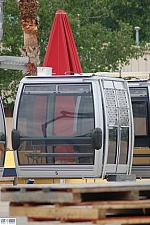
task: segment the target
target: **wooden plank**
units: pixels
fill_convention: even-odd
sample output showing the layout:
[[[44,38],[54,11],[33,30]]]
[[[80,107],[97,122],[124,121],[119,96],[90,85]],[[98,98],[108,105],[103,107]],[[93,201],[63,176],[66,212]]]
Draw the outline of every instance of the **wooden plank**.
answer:
[[[10,192],[6,192],[1,194],[1,201],[5,201],[16,202],[36,202],[41,203],[39,202],[46,203],[54,203],[58,202],[60,203],[67,202],[65,203],[81,202],[80,194],[76,194],[74,195],[70,192],[54,192],[52,191],[43,193],[42,191],[36,191],[32,192],[28,191],[23,191],[23,189],[20,191]]]
[[[33,207],[27,205],[26,207],[9,205],[11,206],[9,210],[10,216],[26,216],[29,218],[39,219],[41,220],[43,219],[48,220],[79,220],[77,221],[83,220],[87,220],[87,221],[100,218],[101,217],[105,217],[105,210],[102,210],[94,209],[90,207],[77,207],[79,208],[73,207],[52,207],[54,206],[44,207],[41,206],[37,207],[33,206]]]
[[[92,224],[94,223],[90,222],[85,221],[87,222],[80,222],[82,221],[78,222],[72,222],[74,223],[70,222],[63,222],[63,223],[60,221],[35,221],[31,219],[28,219],[28,225],[94,225]]]
[[[87,206],[91,205],[94,208],[110,209],[113,208],[113,209],[120,208],[130,208],[128,209],[137,208],[150,208],[150,199],[146,199],[146,200],[129,201],[125,200],[124,201],[120,200],[114,201],[92,201],[88,202],[72,203],[55,203],[55,206],[60,206],[58,207],[65,206]],[[39,203],[34,203],[37,204]]]
[[[3,192],[1,193],[8,191],[13,191],[25,188],[28,190],[28,189],[33,190],[40,189],[44,191],[45,189],[49,189],[51,191],[63,191],[75,193],[94,193],[113,192],[119,192],[136,191],[150,191],[150,182],[137,182],[132,181],[128,182],[113,182],[115,183],[110,182],[90,183],[84,183],[64,184],[33,184],[35,185],[24,184],[10,187],[8,186],[2,187],[1,191]]]
[[[110,201],[94,202],[93,204],[93,208],[105,209],[109,210],[110,209],[147,209],[145,208],[149,209],[150,207],[150,200],[140,200],[138,201]]]
[[[149,182],[139,181],[140,182],[134,181],[130,182],[126,181],[128,182],[110,182],[90,183],[82,183],[62,184],[33,184],[35,185],[24,184],[11,187],[8,186],[2,187],[2,192],[7,191],[12,191],[17,189],[18,190],[23,188],[30,189],[46,189],[58,191],[69,191],[75,193],[88,193],[93,192],[91,193],[98,192],[100,193],[105,192],[118,192],[135,190],[142,191],[150,190],[150,180]]]
[[[108,201],[117,200],[115,201],[122,200],[139,200],[139,192],[137,191],[130,191],[118,193],[111,193],[113,192],[108,193],[104,192],[105,193],[84,193],[86,194],[68,192],[58,191],[50,191],[46,192],[42,190],[36,190],[32,191],[27,189],[22,189],[19,191],[10,191],[2,192],[1,196],[1,200],[3,201],[18,202],[22,202],[49,203],[78,203],[83,202],[98,201],[102,201],[106,200]]]
[[[94,221],[94,223],[99,224],[105,225],[106,224],[121,224],[121,225],[125,224],[123,225],[128,224],[150,224],[150,216],[133,216],[131,217],[126,217],[120,218],[114,217],[116,218],[110,217],[112,218],[107,218],[101,219]]]
[[[80,183],[62,184],[37,184],[31,185],[23,184],[12,187],[11,190],[16,189],[26,188],[35,189],[39,188],[42,189],[48,188],[52,190],[53,189],[57,190],[58,191],[63,189],[64,190],[70,190],[75,193],[99,192],[122,191],[130,191],[132,188],[136,190],[150,190],[150,181],[127,181],[125,182],[109,182],[91,183]],[[6,186],[2,188],[2,191],[10,190],[10,186]]]

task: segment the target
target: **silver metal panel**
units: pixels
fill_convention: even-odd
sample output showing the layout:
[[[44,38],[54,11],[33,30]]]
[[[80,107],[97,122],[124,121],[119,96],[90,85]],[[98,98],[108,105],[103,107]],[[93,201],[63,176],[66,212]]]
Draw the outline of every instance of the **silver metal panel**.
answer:
[[[0,68],[6,69],[21,70],[27,70],[27,65],[29,61],[29,58],[27,57],[23,57],[7,56],[0,56]]]

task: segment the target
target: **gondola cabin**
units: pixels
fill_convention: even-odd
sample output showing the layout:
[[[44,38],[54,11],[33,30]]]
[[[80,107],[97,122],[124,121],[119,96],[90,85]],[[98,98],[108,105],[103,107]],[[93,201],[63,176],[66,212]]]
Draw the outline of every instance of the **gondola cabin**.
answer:
[[[3,105],[1,97],[0,99],[0,176],[1,178],[3,174],[4,162],[5,155],[6,149],[6,128],[5,117]]]
[[[21,80],[16,98],[13,117],[12,144],[18,177],[23,178],[57,178],[61,179],[70,178],[104,178],[108,175],[121,174],[131,174],[132,161],[134,141],[134,133],[132,109],[131,101],[128,86],[125,80],[117,78],[112,78],[105,76],[94,74],[88,75],[84,75],[64,76],[43,76],[25,77]]]
[[[133,159],[133,165],[132,172],[136,174],[137,177],[142,178],[150,178],[150,80],[146,79],[147,80],[132,80],[128,81],[129,89],[130,91],[133,110],[134,123],[135,141],[135,145]]]

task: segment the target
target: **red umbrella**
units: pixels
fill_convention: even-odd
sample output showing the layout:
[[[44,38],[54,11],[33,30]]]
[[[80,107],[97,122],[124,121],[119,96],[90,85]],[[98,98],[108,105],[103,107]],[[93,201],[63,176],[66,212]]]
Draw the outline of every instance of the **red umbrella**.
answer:
[[[82,70],[75,43],[71,28],[65,11],[61,10],[58,10],[55,15],[51,30],[47,48],[44,60],[43,67],[52,67],[52,71],[54,75],[62,75],[67,74],[82,73]],[[75,105],[75,99],[71,96],[57,96],[55,107],[55,114],[54,131],[57,136],[72,136],[73,134],[74,115]],[[68,152],[72,153],[74,150],[73,146],[56,146],[54,152],[68,153]],[[55,157],[55,162],[59,161],[59,163],[64,163],[75,162],[75,157]],[[62,116],[61,112],[65,112],[66,111],[72,114],[70,117],[64,115]]]
[[[65,11],[61,10],[58,10],[55,15],[51,30],[47,48],[44,60],[43,67],[52,67],[52,71],[54,75],[62,75],[67,74],[82,73],[82,69],[80,63],[79,57],[77,51],[74,39],[70,25]]]

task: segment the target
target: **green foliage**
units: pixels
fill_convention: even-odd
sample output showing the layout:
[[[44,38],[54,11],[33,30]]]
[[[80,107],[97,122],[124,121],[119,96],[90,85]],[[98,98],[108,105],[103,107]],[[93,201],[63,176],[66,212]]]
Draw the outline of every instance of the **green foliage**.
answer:
[[[9,70],[4,70],[0,69],[0,84],[3,84],[1,85],[0,86],[0,93],[1,93],[3,98],[2,99],[5,106],[7,108],[13,109],[15,98],[16,95],[19,82],[20,81],[22,77],[22,73],[21,71]]]
[[[143,55],[143,47],[145,42],[149,42],[150,33],[149,29],[150,21],[149,13],[150,5],[149,1],[143,0],[123,1],[113,0],[88,0],[84,1],[78,0],[74,1],[70,0],[39,0],[38,14],[40,21],[38,32],[38,38],[40,49],[40,65],[42,66],[46,48],[52,24],[56,11],[60,9],[66,11],[71,26],[81,63],[83,72],[90,72],[94,69],[96,71],[117,71],[119,67],[129,63],[130,58],[137,58]],[[23,33],[21,27],[18,23],[19,19],[19,12],[16,0],[7,0],[4,4],[4,34],[2,42],[4,48],[2,51],[1,55],[21,56],[19,49],[23,44]],[[18,84],[22,76],[22,71],[6,70],[0,69],[0,83],[4,84],[0,88],[5,91],[3,100],[5,105],[12,107],[13,103],[10,104],[7,99],[10,97],[14,99]],[[135,43],[135,34],[134,27],[137,26],[141,26],[140,35],[140,48],[137,47]],[[12,96],[10,96],[10,91],[11,89]]]
[[[19,11],[18,10],[17,2],[8,0],[9,1],[4,2],[4,32],[3,36],[2,43],[0,43],[2,46],[0,49],[0,55],[15,56],[21,56],[20,50],[19,49],[23,43],[23,33],[21,28],[18,24]],[[0,69],[0,94],[2,94],[3,99],[2,99],[5,106],[5,107],[9,108],[13,108],[14,103],[18,85],[19,82],[22,77],[22,71],[8,70]]]
[[[104,1],[107,7],[108,5],[111,10],[110,16],[106,19],[105,17],[103,20],[102,25],[109,27],[113,29],[117,29],[118,26],[116,22],[117,20],[121,20],[125,23],[126,23],[130,24],[133,28],[134,30],[134,27],[138,26],[141,28],[140,33],[140,40],[142,41],[149,42],[150,36],[150,28],[149,30],[150,22],[150,18],[149,14],[150,8],[150,2],[147,0],[134,0],[130,1],[122,0],[121,1],[115,0],[103,0],[103,3]],[[132,36],[135,40],[135,33],[133,29]]]

